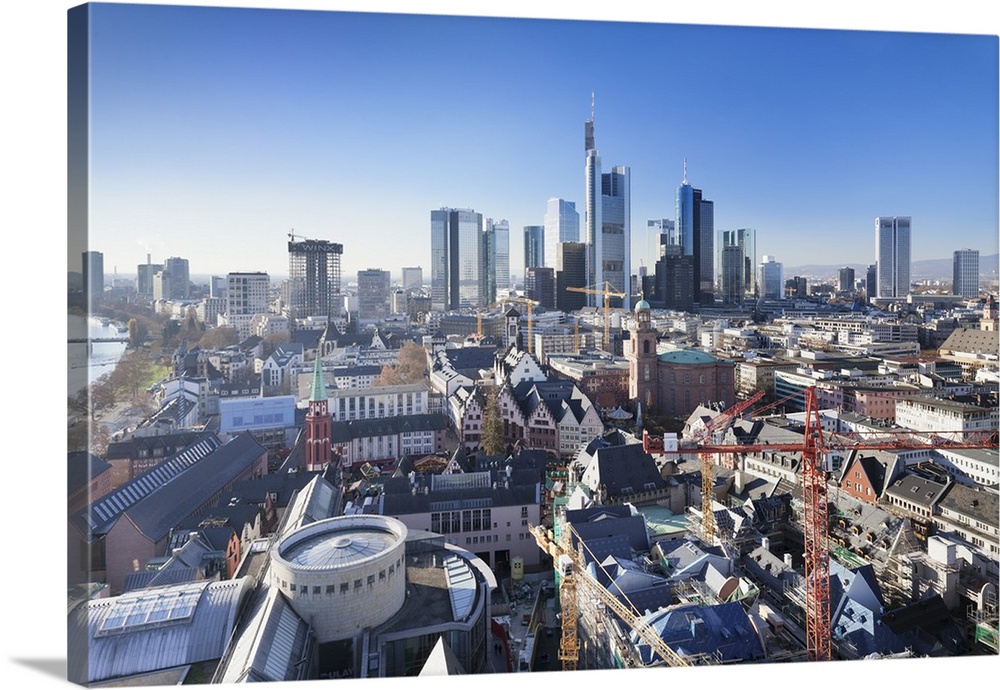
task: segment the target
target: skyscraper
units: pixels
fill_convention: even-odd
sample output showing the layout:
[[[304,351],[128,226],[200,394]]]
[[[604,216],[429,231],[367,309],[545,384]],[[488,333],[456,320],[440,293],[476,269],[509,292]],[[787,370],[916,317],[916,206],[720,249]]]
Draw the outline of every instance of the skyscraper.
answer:
[[[92,298],[99,298],[103,295],[104,289],[104,280],[103,253],[96,251],[86,251],[82,253],[82,265],[83,287],[86,294]]]
[[[419,289],[422,287],[423,281],[422,267],[402,267],[402,286],[403,290]]]
[[[877,298],[903,298],[910,292],[911,217],[876,217],[875,222],[875,240],[877,275]]]
[[[242,340],[250,336],[250,323],[254,315],[268,312],[270,284],[269,275],[265,272],[233,272],[228,274],[225,325],[236,328]]]
[[[758,294],[756,265],[754,265],[756,253],[755,240],[756,233],[754,229],[743,228],[735,230],[722,232],[719,255],[720,287],[724,301],[730,304],[742,304],[744,300],[753,298]]]
[[[764,299],[779,300],[784,297],[783,263],[776,261],[774,256],[764,255],[760,264],[760,278],[761,294]]]
[[[622,299],[613,300],[626,308],[630,308],[631,286],[630,208],[630,172],[628,166],[616,166],[608,173],[601,173],[601,160],[595,145],[593,114],[585,124],[585,240],[587,244],[587,281],[599,290],[608,282],[612,289],[627,295]],[[589,304],[597,304],[599,299],[597,295],[590,295]]]
[[[529,268],[547,266],[545,259],[545,230],[544,226],[539,226],[524,226],[524,267],[525,271]]]
[[[289,259],[289,277],[287,285],[286,308],[290,319],[310,317],[325,317],[338,316],[341,312],[341,258],[343,251],[343,245],[325,240],[307,239],[294,242],[295,235],[290,235],[291,239],[287,244]]]
[[[437,311],[444,311],[485,306],[485,273],[487,249],[482,215],[471,209],[442,208],[431,212],[431,309]]]
[[[979,250],[962,249],[954,251],[953,260],[953,273],[952,294],[959,295],[968,299],[978,298],[979,292]]]
[[[170,257],[165,260],[162,272],[169,273],[169,280],[170,290],[168,295],[164,295],[164,299],[184,300],[188,299],[190,295],[190,280],[189,263],[187,259],[176,257]]]
[[[839,269],[838,278],[838,290],[841,292],[853,292],[855,288],[855,273],[854,269],[848,266],[846,266]]]
[[[389,270],[369,269],[357,272],[358,308],[358,319],[361,324],[376,323],[384,319],[390,314],[391,308],[391,283]]]
[[[675,225],[673,220],[669,219],[653,219],[647,221],[647,225],[646,250],[648,266],[653,266],[663,255],[663,247],[669,245],[678,244],[675,234]]]
[[[537,264],[547,266],[557,269],[556,262],[557,244],[564,242],[580,242],[580,217],[574,203],[560,198],[550,198],[547,203],[547,208],[544,217],[544,239],[543,260]]]
[[[147,260],[145,264],[139,264],[137,267],[137,286],[136,291],[139,296],[148,298],[153,296],[153,284],[154,276],[163,270],[163,264],[151,264],[151,257],[147,253]]]
[[[587,286],[586,261],[586,244],[581,242],[565,242],[557,245],[556,262],[556,307],[562,311],[569,312],[581,309],[587,305],[587,295],[584,293],[569,291],[567,287],[577,287],[582,288]]]
[[[728,242],[730,232],[726,231],[727,236],[723,241],[720,253],[720,289],[722,301],[726,304],[742,304],[744,292],[743,287],[743,252],[739,244]]]
[[[485,219],[484,230],[488,249],[484,271],[487,281],[487,291],[484,297],[486,305],[497,301],[497,295],[501,292],[505,293],[509,289],[511,280],[510,265],[509,222],[505,220],[499,220]]]
[[[866,280],[865,285],[866,297],[869,299],[873,297],[877,294],[877,264],[870,264],[866,270]]]
[[[702,198],[702,190],[693,188],[687,180],[687,168],[685,160],[683,181],[676,194],[676,230],[684,256],[692,256],[694,261],[693,292],[696,305],[705,306],[714,303],[714,202]]]

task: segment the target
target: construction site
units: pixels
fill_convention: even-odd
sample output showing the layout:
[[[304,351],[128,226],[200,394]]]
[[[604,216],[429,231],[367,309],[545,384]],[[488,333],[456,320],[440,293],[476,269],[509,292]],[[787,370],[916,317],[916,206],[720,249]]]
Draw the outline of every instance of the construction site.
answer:
[[[688,421],[683,434],[660,437],[617,429],[604,433],[564,467],[550,467],[547,505],[540,524],[529,527],[554,576],[559,669],[571,670],[998,654],[998,501],[996,489],[966,481],[936,460],[943,453],[987,454],[987,461],[997,465],[997,432],[843,431],[831,424],[818,407],[814,389],[807,389],[805,413],[788,417],[770,413],[782,401],[758,408],[760,393],[721,411],[700,408]],[[540,627],[523,635],[554,634]]]

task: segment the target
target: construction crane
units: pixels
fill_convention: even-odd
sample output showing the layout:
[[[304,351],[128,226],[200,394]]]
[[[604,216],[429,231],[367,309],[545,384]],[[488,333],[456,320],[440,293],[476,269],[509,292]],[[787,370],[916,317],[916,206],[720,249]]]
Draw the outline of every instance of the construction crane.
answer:
[[[294,242],[296,238],[300,238],[304,240],[307,239],[306,236],[302,235],[295,234],[294,232],[288,232],[287,235],[290,241]]]
[[[713,503],[714,485],[714,472],[713,453],[701,452],[702,506],[702,540],[708,544],[713,544],[715,533]],[[723,436],[735,420],[740,415],[764,396],[764,391],[758,391],[749,398],[738,403],[717,415],[707,422],[704,429],[704,433],[696,437],[696,442],[701,443],[708,441],[716,445],[721,444]]]
[[[610,321],[610,298],[613,297],[625,298],[628,294],[615,291],[610,283],[605,282],[601,290],[591,288],[567,287],[567,291],[604,296],[604,348],[610,349],[609,327]]]
[[[551,530],[539,526],[529,525],[529,531],[534,536],[539,547],[552,557],[560,572],[560,601],[562,634],[560,642],[559,655],[564,671],[577,669],[580,648],[577,630],[578,617],[577,596],[578,587],[582,587],[589,596],[599,599],[602,604],[617,615],[669,666],[692,666],[697,661],[703,661],[703,657],[690,658],[680,655],[669,646],[649,623],[644,620],[642,612],[621,592],[627,604],[623,602],[593,577],[585,565],[582,551],[586,544],[577,536],[577,548],[573,547],[572,539],[575,532],[571,524],[565,523],[562,530],[561,540],[557,540]],[[625,660],[627,665],[634,666],[639,661],[633,655]]]
[[[978,431],[882,431],[841,433],[824,435],[815,387],[807,387],[805,391],[805,423],[803,441],[795,443],[769,443],[726,445],[699,445],[698,450],[702,455],[718,453],[754,453],[771,452],[802,453],[803,526],[806,593],[805,608],[807,657],[810,661],[831,659],[829,557],[829,516],[827,474],[831,469],[829,462],[833,455],[844,451],[863,450],[885,450],[997,448],[999,438],[997,429]],[[645,449],[662,454],[690,453],[689,449],[666,450],[661,443],[651,443],[647,436],[644,443]]]
[[[527,305],[527,324],[528,328],[527,335],[527,349],[529,354],[533,354],[533,337],[532,326],[533,322],[532,311],[533,305],[541,304],[537,301],[522,297],[504,297],[499,301],[504,302],[515,302]]]

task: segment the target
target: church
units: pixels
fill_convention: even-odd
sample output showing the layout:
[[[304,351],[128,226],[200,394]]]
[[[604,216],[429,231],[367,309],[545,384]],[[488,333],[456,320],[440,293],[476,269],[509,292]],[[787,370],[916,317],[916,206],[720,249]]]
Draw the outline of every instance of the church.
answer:
[[[684,418],[700,404],[723,403],[726,408],[735,402],[735,363],[695,349],[680,349],[658,354],[657,349],[658,332],[651,326],[651,308],[649,302],[643,299],[636,304],[630,338],[624,345],[624,354],[629,363],[629,397],[633,401],[641,404],[644,411],[650,414]]]

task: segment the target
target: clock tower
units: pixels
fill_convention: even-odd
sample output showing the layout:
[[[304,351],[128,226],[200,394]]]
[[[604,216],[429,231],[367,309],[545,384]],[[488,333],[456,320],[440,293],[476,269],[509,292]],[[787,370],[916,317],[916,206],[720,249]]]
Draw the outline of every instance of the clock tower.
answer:
[[[657,343],[658,332],[651,326],[651,307],[645,299],[641,299],[636,305],[634,313],[634,324],[630,336],[630,351],[627,357],[629,364],[629,396],[631,400],[638,402],[649,412],[658,410]]]

